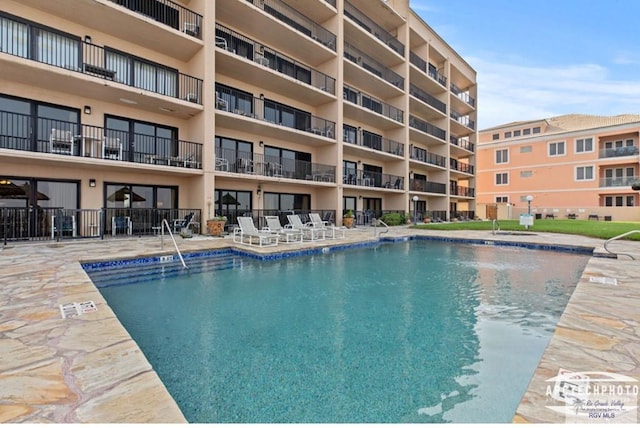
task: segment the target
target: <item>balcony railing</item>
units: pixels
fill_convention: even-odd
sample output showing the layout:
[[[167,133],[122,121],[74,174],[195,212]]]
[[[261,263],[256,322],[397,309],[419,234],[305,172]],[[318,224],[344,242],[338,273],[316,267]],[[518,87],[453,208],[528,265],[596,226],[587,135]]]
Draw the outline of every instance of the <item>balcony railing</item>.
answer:
[[[285,178],[309,181],[329,182],[336,183],[336,173],[335,166],[315,163],[300,160],[270,156],[266,156],[262,154],[249,152],[239,151],[217,147],[216,150],[216,160],[215,167],[217,171],[260,176]]]
[[[609,148],[601,149],[599,152],[599,158],[606,158],[627,156],[631,156],[638,155],[639,150],[637,146],[625,146],[627,147]]]
[[[463,162],[458,161],[457,159],[451,158],[450,159],[450,168],[455,170],[458,171],[469,174],[474,174],[474,166]]]
[[[625,177],[608,177],[600,178],[599,187],[629,187],[634,183],[640,181],[640,177],[636,176],[627,176]]]
[[[246,0],[255,6],[260,8],[278,20],[324,45],[334,51],[336,50],[336,35],[331,32],[319,24],[313,21],[285,3],[279,0]]]
[[[322,118],[314,116],[307,112],[282,104],[267,99],[254,97],[250,94],[227,87],[216,86],[216,108],[220,110],[224,110],[234,114],[248,117],[260,120],[305,132],[333,139],[335,138],[335,122]]]
[[[349,3],[350,2],[345,1],[344,6],[344,14],[362,28],[373,35],[387,45],[399,55],[404,56],[404,45],[395,37],[390,34],[371,19],[365,14]]]
[[[450,87],[452,92],[460,99],[468,104],[473,107],[475,107],[475,100],[470,94],[468,90],[463,90],[457,87],[455,84],[451,83]]]
[[[219,24],[216,24],[216,46],[224,49],[237,55],[255,62],[259,64],[270,68],[286,76],[320,89],[333,95],[336,93],[335,83],[335,79],[323,73],[298,62],[297,61],[263,45],[249,38]]]
[[[410,88],[410,94],[443,113],[446,114],[446,103],[439,100],[433,96],[427,93],[420,89],[411,83]]]
[[[454,136],[450,136],[450,143],[457,146],[472,152],[474,152],[475,147],[474,143],[470,142],[468,138],[462,137],[464,138],[459,138]]]
[[[32,23],[26,24],[4,18],[0,23],[0,39],[5,40],[0,45],[0,51],[6,53],[49,65],[116,82],[162,95],[185,100],[197,104],[202,104],[202,80],[179,72],[173,68],[129,55],[123,52],[105,48],[57,33],[53,33],[46,28]],[[31,46],[47,46],[36,49],[28,48]],[[13,37],[12,34],[19,34],[24,37]],[[32,27],[32,31],[27,31],[27,26]]]
[[[202,169],[202,144],[175,139],[158,137],[87,125],[36,117],[4,111],[0,111],[0,148],[55,154],[74,157],[105,159],[117,161]],[[32,133],[32,123],[36,124]]]
[[[404,156],[404,144],[393,140],[363,131],[360,135],[353,136],[355,135],[343,133],[343,142],[369,148],[375,150],[400,156]]]
[[[201,31],[203,19],[202,16],[170,0],[109,0],[115,3],[170,27],[178,30],[197,38],[202,39]]]
[[[380,114],[400,123],[403,123],[404,119],[404,112],[397,108],[365,93],[357,90],[346,85],[343,86],[343,99],[350,102],[363,107],[376,113]]]
[[[457,112],[453,110],[451,110],[450,115],[451,118],[455,120],[459,123],[471,129],[475,129],[475,122],[471,119],[470,119],[469,115],[462,115]]]
[[[414,116],[410,116],[409,122],[409,126],[419,130],[442,140],[446,140],[446,131],[428,122],[418,118]]]
[[[451,186],[450,184],[450,195],[455,196],[474,197],[475,195],[475,189],[473,188],[462,186],[452,184]]]
[[[435,80],[444,87],[446,88],[447,79],[445,76],[438,72],[436,67],[432,64],[428,63],[413,52],[410,52],[410,63],[418,68]]]
[[[368,187],[385,188],[403,190],[404,188],[404,177],[390,174],[369,171],[361,170],[347,169],[343,171],[343,182],[344,184]]]
[[[412,191],[416,191],[441,194],[446,194],[446,184],[443,183],[433,182],[421,179],[410,179],[410,186]]]
[[[417,160],[426,163],[444,168],[446,168],[446,157],[436,154],[428,152],[427,150],[416,147],[411,147],[410,155],[411,159]]]
[[[404,89],[404,78],[372,58],[368,56],[358,49],[351,45],[345,42],[344,49],[344,57],[355,64],[393,85],[401,89]]]

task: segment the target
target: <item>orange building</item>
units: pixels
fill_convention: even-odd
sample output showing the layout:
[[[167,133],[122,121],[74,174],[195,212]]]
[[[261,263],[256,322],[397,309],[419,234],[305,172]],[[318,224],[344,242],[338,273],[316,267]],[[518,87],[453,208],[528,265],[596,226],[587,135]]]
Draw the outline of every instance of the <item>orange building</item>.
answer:
[[[478,214],[481,218],[492,217],[483,211],[485,207],[498,205],[509,209],[501,211],[512,218],[530,209],[539,218],[574,218],[618,220],[640,220],[639,200],[638,193],[630,187],[639,178],[639,149],[640,115],[622,115],[610,117],[575,114],[570,114],[541,120],[514,122],[480,131],[477,157],[478,205]]]

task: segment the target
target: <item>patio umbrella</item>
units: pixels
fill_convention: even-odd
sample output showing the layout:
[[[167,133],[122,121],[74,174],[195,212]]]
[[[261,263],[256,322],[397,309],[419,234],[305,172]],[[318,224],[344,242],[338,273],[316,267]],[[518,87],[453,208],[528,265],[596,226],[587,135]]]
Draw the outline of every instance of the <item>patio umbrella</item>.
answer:
[[[22,198],[27,199],[27,194],[23,188],[15,184],[10,180],[4,179],[0,179],[0,198],[5,198],[18,199]]]
[[[137,202],[147,201],[144,197],[136,193],[131,191],[128,187],[122,187],[107,197],[107,200],[111,202],[116,202],[116,201],[120,202],[124,201]]]
[[[222,197],[222,202],[221,200],[222,205],[226,206],[228,211],[228,205],[233,205],[237,206],[241,204],[237,200],[237,199],[227,192]],[[219,203],[219,199],[214,202]]]

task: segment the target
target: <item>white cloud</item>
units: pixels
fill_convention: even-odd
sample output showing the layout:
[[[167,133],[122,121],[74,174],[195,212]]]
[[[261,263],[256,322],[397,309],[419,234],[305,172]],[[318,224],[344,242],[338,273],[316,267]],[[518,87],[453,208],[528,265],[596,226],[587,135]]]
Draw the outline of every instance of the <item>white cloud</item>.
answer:
[[[550,67],[521,65],[504,61],[491,61],[480,58],[469,58],[465,58],[477,72],[478,90],[478,127],[482,129],[514,121],[532,120],[572,113],[603,115],[611,115],[640,112],[640,82],[614,80],[608,77],[609,72],[606,68],[595,64],[558,65]]]

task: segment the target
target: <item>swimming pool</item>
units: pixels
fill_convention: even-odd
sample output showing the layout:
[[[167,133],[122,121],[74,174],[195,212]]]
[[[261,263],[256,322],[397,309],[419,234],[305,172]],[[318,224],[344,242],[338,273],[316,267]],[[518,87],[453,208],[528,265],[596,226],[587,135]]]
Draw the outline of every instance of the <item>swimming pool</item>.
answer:
[[[588,259],[587,255],[428,241],[413,241],[270,262],[249,259],[230,254],[225,269],[171,276],[127,286],[110,286],[99,288],[118,317],[141,348],[190,422],[509,422],[572,291]]]

